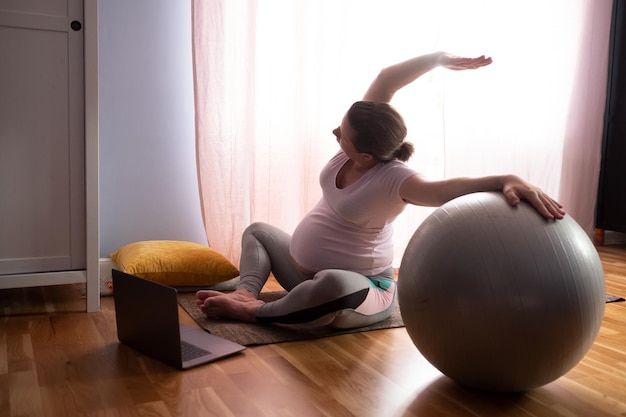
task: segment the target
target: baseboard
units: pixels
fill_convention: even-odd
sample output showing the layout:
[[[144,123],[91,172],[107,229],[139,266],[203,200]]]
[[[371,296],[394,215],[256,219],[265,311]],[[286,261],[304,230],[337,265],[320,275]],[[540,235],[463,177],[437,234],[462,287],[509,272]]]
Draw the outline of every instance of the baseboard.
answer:
[[[613,244],[622,244],[626,243],[626,234],[624,233],[617,232],[611,231],[606,231],[605,234],[605,239],[604,243],[608,245]]]
[[[112,279],[112,274],[111,270],[116,267],[115,263],[109,258],[99,258],[99,268],[100,280],[103,282],[110,282]]]

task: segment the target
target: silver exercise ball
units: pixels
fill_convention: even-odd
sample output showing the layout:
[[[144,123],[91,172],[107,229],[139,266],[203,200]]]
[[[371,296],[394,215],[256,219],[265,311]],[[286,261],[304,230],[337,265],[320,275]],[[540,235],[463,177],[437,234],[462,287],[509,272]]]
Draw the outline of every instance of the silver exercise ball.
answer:
[[[603,269],[595,247],[580,226],[567,214],[563,220],[546,220],[525,201],[515,208],[509,204],[502,193],[474,193],[452,200],[434,211],[420,226],[411,239],[403,256],[398,279],[398,298],[405,327],[413,342],[426,359],[444,374],[463,385],[490,391],[513,392],[525,391],[548,383],[563,375],[580,361],[592,344],[600,328],[605,306],[605,286]]]

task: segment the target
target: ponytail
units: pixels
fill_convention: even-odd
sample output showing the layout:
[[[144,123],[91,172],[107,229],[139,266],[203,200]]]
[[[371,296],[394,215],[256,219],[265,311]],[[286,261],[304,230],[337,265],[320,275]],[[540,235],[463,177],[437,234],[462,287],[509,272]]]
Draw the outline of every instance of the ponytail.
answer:
[[[414,153],[414,146],[411,142],[403,141],[399,147],[395,151],[393,155],[395,159],[397,159],[403,162],[407,162]]]

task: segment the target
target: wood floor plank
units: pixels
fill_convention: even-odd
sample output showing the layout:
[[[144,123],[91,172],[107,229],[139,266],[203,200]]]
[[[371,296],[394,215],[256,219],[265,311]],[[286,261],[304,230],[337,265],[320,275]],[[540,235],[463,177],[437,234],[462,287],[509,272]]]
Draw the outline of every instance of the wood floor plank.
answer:
[[[9,417],[24,416],[170,416],[248,416],[409,417],[458,416],[583,417],[626,416],[626,302],[607,304],[601,329],[592,347],[579,364],[556,381],[522,394],[494,394],[466,388],[441,375],[417,350],[404,328],[351,334],[316,340],[250,347],[241,354],[204,366],[180,372],[117,342],[113,297],[102,298],[101,309],[95,313],[84,313],[84,289],[77,285],[0,290],[0,415]],[[605,272],[607,293],[626,297],[626,244],[598,247]],[[181,308],[180,315],[189,323],[196,325]],[[279,289],[275,282],[269,282],[266,290]]]

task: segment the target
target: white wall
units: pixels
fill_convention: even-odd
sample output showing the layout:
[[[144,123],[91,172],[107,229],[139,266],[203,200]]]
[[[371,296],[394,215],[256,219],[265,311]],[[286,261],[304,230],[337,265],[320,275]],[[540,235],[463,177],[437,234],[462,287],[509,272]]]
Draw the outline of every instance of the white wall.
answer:
[[[123,245],[134,241],[154,239],[178,239],[207,244],[201,216],[196,173],[191,48],[191,2],[174,0],[99,0],[99,65],[100,213],[100,257],[106,257]]]

